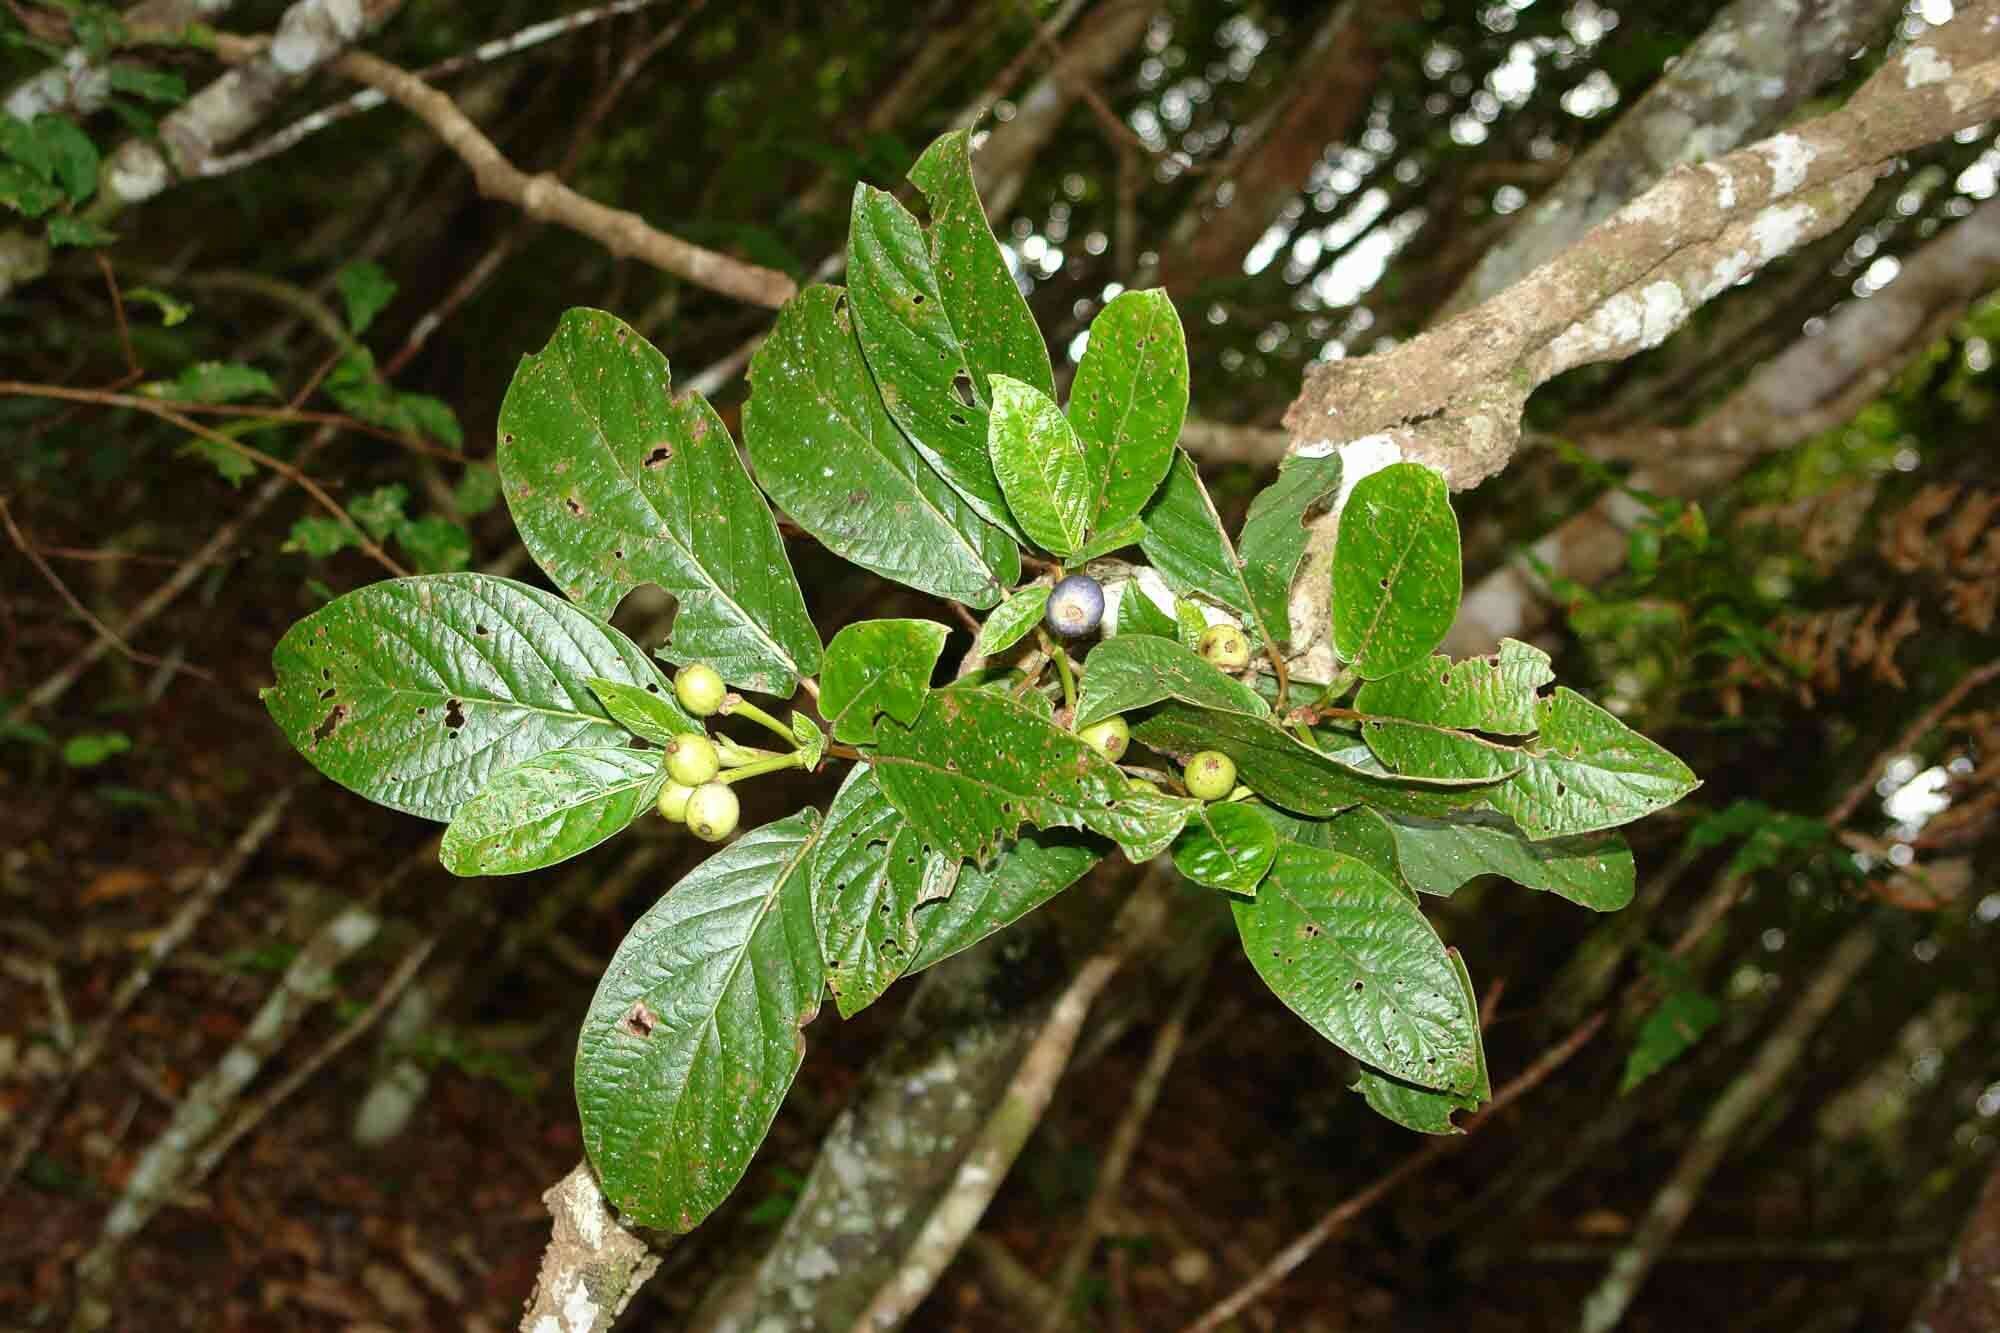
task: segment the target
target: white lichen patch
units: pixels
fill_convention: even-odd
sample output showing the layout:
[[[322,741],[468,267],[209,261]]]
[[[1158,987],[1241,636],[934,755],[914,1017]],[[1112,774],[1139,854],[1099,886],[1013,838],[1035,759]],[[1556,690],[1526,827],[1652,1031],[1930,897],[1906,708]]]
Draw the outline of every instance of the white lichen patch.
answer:
[[[1676,283],[1662,280],[1650,284],[1638,293],[1620,292],[1604,302],[1584,320],[1572,324],[1550,344],[1550,356],[1556,368],[1567,369],[1607,357],[1657,346],[1686,320],[1689,310],[1686,299]]]
[[[1341,478],[1339,488],[1329,513],[1335,517],[1344,508],[1355,486],[1366,477],[1402,460],[1402,451],[1389,434],[1378,433],[1353,440],[1339,446],[1336,451],[1341,457]]]
[[[1906,89],[1914,89],[1948,80],[1955,73],[1952,64],[1940,56],[1934,48],[1927,46],[1919,46],[1909,49],[1901,58]]]
[[[1703,164],[1702,170],[1712,177],[1716,184],[1716,203],[1718,208],[1724,211],[1732,209],[1736,201],[1736,181],[1727,169],[1713,163]]]
[[[1763,158],[1772,175],[1772,198],[1784,198],[1805,184],[1811,164],[1817,156],[1817,152],[1798,135],[1787,133],[1777,135],[1754,146],[1749,150]]]
[[[1761,266],[1795,249],[1802,241],[1815,217],[1815,210],[1807,204],[1799,203],[1768,208],[1757,214],[1750,224],[1750,235],[1756,263]]]

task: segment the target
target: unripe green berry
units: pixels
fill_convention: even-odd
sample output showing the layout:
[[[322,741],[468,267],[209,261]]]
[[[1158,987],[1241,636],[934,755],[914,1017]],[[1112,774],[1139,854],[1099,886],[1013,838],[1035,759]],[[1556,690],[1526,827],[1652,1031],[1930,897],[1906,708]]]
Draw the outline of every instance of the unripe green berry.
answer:
[[[674,781],[690,787],[697,787],[713,779],[721,767],[717,748],[706,735],[690,733],[675,736],[666,747],[666,765],[669,775]]]
[[[1155,794],[1160,794],[1161,790],[1158,784],[1148,779],[1140,778],[1128,779],[1128,785],[1130,789]]]
[[[1240,628],[1232,624],[1218,623],[1209,627],[1200,637],[1197,644],[1198,654],[1213,665],[1225,671],[1238,670],[1248,665],[1250,658],[1250,645],[1247,637]]]
[[[694,788],[687,801],[686,816],[689,829],[697,837],[710,842],[718,842],[728,837],[737,828],[740,810],[738,798],[731,786],[717,782],[710,782]]]
[[[669,781],[661,790],[657,803],[660,814],[671,822],[685,822],[688,803],[693,787],[674,781]]]
[[[674,694],[687,712],[696,717],[706,717],[715,713],[720,707],[726,692],[725,684],[717,671],[708,665],[696,663],[682,668],[674,678]]]
[[[1184,782],[1191,795],[1203,800],[1216,800],[1228,795],[1236,785],[1236,767],[1230,756],[1218,751],[1204,751],[1196,754],[1187,762],[1184,771]]]
[[[1122,716],[1114,716],[1085,728],[1079,733],[1080,737],[1103,757],[1115,763],[1123,757],[1129,745],[1130,733],[1129,726]]]

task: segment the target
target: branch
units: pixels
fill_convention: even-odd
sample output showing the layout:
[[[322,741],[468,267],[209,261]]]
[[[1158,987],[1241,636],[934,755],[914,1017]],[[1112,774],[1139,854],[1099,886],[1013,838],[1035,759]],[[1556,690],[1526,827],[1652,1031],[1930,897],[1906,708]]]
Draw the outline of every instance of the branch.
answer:
[[[2000,1164],[1996,1164],[1958,1239],[1944,1273],[1910,1328],[1910,1333],[1980,1333],[2000,1327]]]
[[[64,52],[56,63],[17,84],[0,105],[1,111],[27,122],[42,114],[72,111],[85,116],[103,108],[113,91],[111,69],[128,66],[132,62],[93,63],[82,47],[74,47]],[[161,39],[178,35],[196,23],[215,19],[229,9],[235,0],[146,0],[127,9],[120,18],[132,40]]]
[[[1879,754],[1862,778],[1848,790],[1827,817],[1829,827],[1837,829],[1846,824],[1896,758],[1910,752],[1971,692],[2000,677],[2000,659],[1995,659],[1964,675],[1908,727],[1891,746]]]
[[[519,1326],[522,1333],[605,1333],[662,1261],[646,1240],[617,1219],[587,1162],[581,1162],[542,1196],[553,1221],[553,1235],[542,1261],[535,1289]]]

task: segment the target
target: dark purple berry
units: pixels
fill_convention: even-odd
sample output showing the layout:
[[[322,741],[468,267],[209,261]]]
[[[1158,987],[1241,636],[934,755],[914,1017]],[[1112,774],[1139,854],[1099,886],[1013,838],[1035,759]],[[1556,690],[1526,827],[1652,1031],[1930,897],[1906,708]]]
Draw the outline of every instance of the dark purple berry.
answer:
[[[1046,625],[1058,636],[1071,639],[1081,637],[1095,631],[1101,622],[1105,605],[1103,587],[1094,579],[1084,574],[1073,574],[1059,581],[1050,593],[1045,614]]]

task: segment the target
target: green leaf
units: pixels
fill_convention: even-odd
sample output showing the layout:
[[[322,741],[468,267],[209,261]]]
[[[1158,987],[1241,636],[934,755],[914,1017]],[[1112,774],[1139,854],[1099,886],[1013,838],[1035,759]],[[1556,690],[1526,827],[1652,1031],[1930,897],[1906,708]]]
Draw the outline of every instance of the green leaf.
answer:
[[[587,684],[608,715],[631,733],[663,748],[679,736],[694,734],[706,735],[705,726],[682,709],[671,687],[653,678],[640,684],[594,676],[587,679]]]
[[[1020,551],[1012,536],[980,516],[917,453],[891,419],[861,353],[846,296],[840,288],[814,285],[786,305],[750,366],[751,395],[744,409],[744,438],[759,482],[778,506],[837,555],[884,577],[977,608],[992,607],[1020,577]]]
[[[1173,862],[1184,876],[1201,884],[1252,897],[1276,857],[1280,839],[1272,825],[1246,802],[1207,804],[1190,820],[1173,847]]]
[[[114,62],[106,66],[110,85],[114,91],[168,105],[176,105],[186,100],[187,94],[184,78],[177,72],[145,68],[120,62]]]
[[[976,637],[973,652],[975,656],[990,656],[1010,648],[1028,634],[1043,618],[1051,589],[1047,583],[1039,583],[1019,590],[1012,594],[989,614]]]
[[[309,515],[295,521],[281,550],[290,553],[301,553],[312,559],[323,559],[357,544],[357,538],[349,527],[323,515]]]
[[[1193,463],[1184,451],[1176,450],[1164,486],[1144,512],[1145,534],[1140,544],[1150,563],[1174,589],[1187,595],[1201,594],[1258,622],[1255,605],[1234,550]]]
[[[1102,477],[1094,477],[1087,465],[1082,442],[1052,399],[1032,386],[997,373],[990,380],[992,405],[988,443],[993,468],[1012,516],[1029,539],[1056,556],[1070,557],[1084,545]]]
[[[1289,594],[1308,540],[1307,520],[1338,491],[1343,466],[1337,452],[1320,457],[1285,456],[1276,480],[1252,499],[1241,535],[1243,574],[1258,614],[1271,636],[1281,643],[1290,641]]]
[[[471,536],[465,527],[440,515],[428,515],[422,518],[398,524],[395,534],[396,540],[418,571],[426,573],[443,573],[461,571],[469,565],[471,556]]]
[[[1585,833],[1626,824],[1676,802],[1701,784],[1683,762],[1597,705],[1563,686],[1536,704],[1539,737],[1531,747],[1519,752],[1526,762],[1522,772],[1488,792],[1489,804],[1512,819],[1531,839],[1539,840]]]
[[[685,1234],[703,1220],[735,1188],[767,1132],[803,1060],[802,1029],[817,1013],[825,979],[812,918],[809,867],[818,832],[818,813],[809,809],[749,833],[693,870],[636,923],[615,954],[596,991],[579,1038],[574,1082],[585,1147],[610,1202],[632,1223]]]
[[[790,721],[793,736],[803,756],[802,767],[809,771],[817,767],[824,757],[827,741],[826,735],[809,715],[795,711],[792,715]]]
[[[916,912],[919,944],[906,972],[913,973],[960,952],[1029,913],[1077,881],[1103,858],[1100,848],[1078,834],[1060,831],[1027,833],[1005,848],[989,867],[963,866],[955,889],[947,899],[921,905]]]
[[[1628,1093],[1639,1084],[1677,1060],[1696,1044],[1722,1018],[1722,1007],[1713,999],[1697,989],[1679,989],[1667,995],[1642,1023],[1626,1062],[1619,1089],[1621,1095]]]
[[[915,913],[919,904],[950,895],[960,862],[932,850],[881,793],[872,766],[858,766],[849,776],[829,810],[812,870],[813,908],[827,980],[842,1018],[848,1018],[873,1002],[905,971],[918,949]]]
[[[357,260],[342,267],[335,275],[335,283],[343,299],[349,328],[357,336],[365,332],[375,318],[393,299],[399,286],[379,264],[371,260]]]
[[[100,156],[95,144],[77,124],[63,116],[45,114],[36,118],[32,126],[45,149],[54,179],[73,203],[80,203],[88,199],[96,190]]]
[[[1209,624],[1206,616],[1199,605],[1184,598],[1176,598],[1174,606],[1177,640],[1189,652],[1197,652],[1199,643]]]
[[[154,381],[140,386],[138,393],[163,400],[208,403],[232,402],[251,396],[281,397],[277,385],[267,373],[246,364],[209,361],[187,366],[171,381]]]
[[[124,733],[115,731],[82,733],[71,737],[63,743],[61,754],[64,764],[73,768],[87,768],[94,767],[131,750],[131,739]]]
[[[1547,653],[1517,640],[1503,639],[1496,654],[1453,663],[1448,657],[1434,657],[1395,674],[1364,683],[1354,700],[1358,712],[1413,720],[1441,726],[1505,735],[1526,735],[1538,729],[1535,713],[1539,690],[1555,680]]]
[[[1418,1086],[1466,1094],[1479,1092],[1482,1081],[1478,1018],[1453,961],[1420,910],[1387,879],[1354,857],[1291,843],[1282,845],[1256,899],[1232,903],[1245,954],[1277,996],[1326,1038],[1365,1062]]]
[[[0,162],[0,204],[30,218],[39,217],[63,201],[61,191],[29,168],[16,163]]]
[[[1631,852],[1619,834],[1596,834],[1531,842],[1504,817],[1481,812],[1465,812],[1439,821],[1403,815],[1383,816],[1394,839],[1398,861],[1408,882],[1420,891],[1445,897],[1478,875],[1497,874],[1525,887],[1550,892],[1595,911],[1616,911],[1628,905],[1634,894],[1635,866]]]
[[[0,113],[0,156],[10,159],[24,168],[30,175],[43,181],[53,181],[55,167],[49,146],[34,127],[10,114]]]
[[[1173,304],[1163,289],[1120,293],[1094,318],[1071,390],[1067,414],[1085,448],[1097,497],[1086,527],[1093,533],[1107,533],[1139,515],[1165,476],[1185,418],[1189,393],[1189,372],[1185,336]]]
[[[1138,517],[1130,517],[1108,529],[1095,532],[1075,555],[1073,563],[1081,564],[1126,547],[1137,545],[1144,536],[1144,524]]]
[[[750,481],[722,422],[699,394],[673,398],[667,360],[641,336],[610,314],[579,307],[566,312],[545,349],[522,360],[500,410],[498,457],[505,495],[524,542],[539,564],[572,599],[597,615],[608,615],[630,588],[649,581],[671,593],[679,605],[670,640],[659,653],[674,664],[706,661],[732,684],[785,698],[820,665],[821,648],[771,513]]]
[[[579,855],[627,827],[651,806],[665,780],[661,753],[614,746],[550,751],[498,774],[475,796],[458,807],[443,837],[440,856],[447,871],[462,876],[516,874],[543,868]]]
[[[1365,807],[1352,809],[1325,820],[1305,820],[1270,807],[1261,802],[1246,802],[1283,838],[1309,846],[1342,853],[1357,858],[1398,886],[1413,903],[1417,901],[1416,892],[1406,882],[1396,854],[1396,844],[1384,819],[1375,811]]]
[[[1308,748],[1268,719],[1202,709],[1169,701],[1132,724],[1133,735],[1145,745],[1183,760],[1202,750],[1221,750],[1236,763],[1241,780],[1271,804],[1308,816],[1328,816],[1361,804],[1402,812],[1434,816],[1477,804],[1495,789],[1490,785],[1445,783],[1376,775]]]
[[[389,483],[351,501],[347,506],[350,516],[377,541],[387,540],[406,520],[404,512],[409,496],[408,487]]]
[[[1480,1100],[1469,1095],[1436,1091],[1392,1078],[1373,1069],[1363,1068],[1351,1089],[1362,1094],[1370,1108],[1398,1125],[1416,1132],[1439,1135],[1464,1133],[1450,1118],[1455,1112],[1475,1109]]]
[[[820,708],[836,739],[850,743],[872,743],[877,738],[877,717],[883,713],[906,725],[915,721],[927,697],[932,676],[949,633],[947,626],[928,620],[896,619],[858,622],[844,627],[828,645],[822,669]]]
[[[1174,641],[1148,635],[1126,635],[1100,641],[1087,656],[1074,724],[1084,728],[1105,718],[1172,698],[1199,707],[1262,717],[1268,716],[1271,707],[1253,690]]]
[[[52,248],[71,247],[85,248],[107,246],[118,239],[116,234],[100,224],[85,218],[68,215],[58,215],[50,218],[47,229],[47,239]]]
[[[218,440],[200,436],[191,436],[182,445],[179,451],[181,455],[200,458],[215,470],[218,475],[234,487],[239,487],[243,481],[257,472],[256,464],[241,452]]]
[[[1173,617],[1147,594],[1136,578],[1126,583],[1118,598],[1115,637],[1127,635],[1150,635],[1178,641],[1179,629]]]
[[[1394,773],[1428,778],[1499,781],[1522,771],[1524,763],[1520,750],[1460,731],[1398,720],[1370,718],[1362,723],[1362,733],[1370,750]]]
[[[348,593],[292,626],[273,651],[276,684],[261,693],[269,712],[296,748],[327,776],[370,800],[422,817],[446,822],[496,774],[550,750],[620,745],[626,736],[584,684],[595,676],[642,687],[662,679],[637,646],[606,624],[550,594],[510,580],[469,573],[390,579]]]
[[[1005,696],[981,689],[951,688],[932,692],[913,725],[881,727],[875,756],[882,791],[932,846],[957,857],[987,862],[1024,822],[1038,828],[1084,828],[1117,841],[1135,862],[1156,854],[1169,844],[1198,802],[1133,789],[1116,767],[1077,737]]]
[[[1376,679],[1422,662],[1442,640],[1457,613],[1462,587],[1458,528],[1442,476],[1424,465],[1399,462],[1358,481],[1341,513],[1332,566],[1333,633],[1335,650],[1366,679]]]
[[[173,328],[184,322],[193,312],[193,305],[155,287],[141,286],[126,290],[123,295],[128,303],[144,303],[152,305],[159,313],[163,327]]]
[[[391,411],[386,414],[384,423],[399,431],[413,432],[457,449],[463,445],[463,433],[453,409],[441,399],[426,394],[397,392],[393,395]]]
[[[452,506],[460,517],[469,519],[487,513],[500,500],[500,480],[497,468],[487,463],[472,463],[467,465],[453,491]]]

